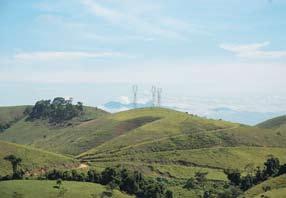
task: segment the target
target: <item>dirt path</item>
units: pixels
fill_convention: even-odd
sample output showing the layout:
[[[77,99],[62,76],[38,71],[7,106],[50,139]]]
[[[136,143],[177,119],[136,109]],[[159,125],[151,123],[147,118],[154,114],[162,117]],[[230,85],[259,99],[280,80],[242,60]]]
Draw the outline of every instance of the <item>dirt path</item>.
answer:
[[[76,168],[79,169],[88,169],[90,167],[86,164],[82,163]]]

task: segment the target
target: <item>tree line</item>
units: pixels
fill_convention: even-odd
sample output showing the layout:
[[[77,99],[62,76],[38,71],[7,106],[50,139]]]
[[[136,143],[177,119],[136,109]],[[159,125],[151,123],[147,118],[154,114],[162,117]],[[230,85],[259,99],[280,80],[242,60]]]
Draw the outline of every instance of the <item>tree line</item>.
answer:
[[[48,172],[39,179],[56,180],[76,181],[97,183],[108,186],[112,189],[118,189],[131,195],[135,195],[139,198],[173,198],[173,191],[167,190],[164,184],[152,179],[148,179],[143,176],[141,172],[135,171],[130,171],[124,168],[114,168],[108,167],[100,173],[94,170],[89,170],[86,175],[84,172],[79,172],[75,170],[70,170],[72,171],[66,170],[67,171],[53,170]]]
[[[277,157],[271,156],[264,164],[264,168],[262,169],[258,167],[251,173],[249,173],[243,177],[239,170],[225,170],[225,173],[231,184],[238,187],[242,190],[245,191],[252,187],[253,186],[258,184],[266,180],[271,177],[274,177],[279,176],[286,173],[286,164],[280,165],[280,161]]]
[[[83,103],[79,102],[78,102],[74,106],[72,99],[66,99],[61,97],[57,97],[52,100],[43,100],[37,101],[35,105],[30,109],[25,110],[28,114],[28,120],[45,119],[46,119],[50,122],[55,123],[60,123],[69,120],[82,114],[83,114]]]
[[[75,170],[66,170],[64,171],[55,169],[47,172],[36,179],[43,180],[55,180],[59,181],[63,180],[68,181],[74,181],[89,182],[101,184],[107,186],[111,189],[117,189],[127,193],[131,195],[135,195],[139,198],[173,198],[173,192],[167,189],[165,185],[161,182],[152,179],[146,178],[138,171],[130,171],[124,168],[115,167],[117,168],[108,167],[100,173],[94,170],[90,170],[86,173]],[[7,155],[4,159],[10,162],[12,167],[12,175],[8,175],[3,177],[0,176],[0,181],[3,180],[24,179],[24,172],[21,168],[22,159],[13,155]]]

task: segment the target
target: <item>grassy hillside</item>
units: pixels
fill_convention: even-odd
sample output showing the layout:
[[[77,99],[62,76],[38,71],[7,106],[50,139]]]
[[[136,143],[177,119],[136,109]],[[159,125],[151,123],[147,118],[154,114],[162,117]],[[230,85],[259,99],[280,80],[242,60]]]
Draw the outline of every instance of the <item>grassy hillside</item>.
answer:
[[[45,198],[50,198],[59,197],[59,190],[60,189],[54,188],[56,181],[44,181],[22,180],[16,180],[12,181],[8,181],[0,182],[0,190],[1,198],[21,197],[30,198],[34,198],[38,197]],[[78,197],[84,198],[101,197],[102,192],[106,191],[105,187],[99,184],[79,182],[74,182],[64,181],[62,186],[67,190],[64,197],[73,198],[80,198]],[[130,196],[122,193],[117,190],[113,190],[113,197],[120,198],[127,198],[132,196]]]
[[[81,158],[85,156],[90,157],[97,158],[138,153],[166,151],[196,149],[202,148],[225,147],[251,146],[262,147],[285,147],[286,137],[286,130],[285,133],[276,134],[273,130],[247,126],[223,121],[206,119],[176,111],[166,109],[150,108],[145,109],[138,109],[114,114],[108,117],[109,119],[121,122],[132,119],[139,119],[148,116],[161,118],[129,131],[98,146],[80,155]],[[95,126],[95,121],[89,124]]]
[[[263,197],[263,196],[267,198],[267,197],[270,198],[285,198],[286,192],[286,188],[278,188],[280,189],[275,189],[268,191],[264,193],[258,194],[260,195],[255,196],[255,198],[259,198]]]
[[[154,178],[160,177],[168,180],[167,184],[168,188],[173,189],[176,194],[182,197],[192,197],[202,193],[202,189],[196,190],[187,190],[182,187],[187,180],[198,172],[208,172],[207,179],[211,182],[223,182],[227,180],[223,170],[230,168],[237,168],[243,172],[246,166],[251,167],[262,166],[269,155],[276,155],[282,163],[286,163],[286,130],[278,132],[271,128],[254,127],[217,120],[207,119],[185,113],[163,108],[145,108],[126,111],[114,114],[110,114],[95,108],[85,108],[86,113],[84,117],[74,119],[65,125],[60,127],[51,125],[45,121],[39,120],[28,122],[23,119],[19,121],[0,135],[0,139],[23,144],[28,144],[42,149],[64,154],[74,155],[82,161],[87,163],[92,167],[100,171],[107,167],[120,165],[135,170],[139,170],[147,176]],[[210,182],[209,186],[214,185]]]
[[[286,131],[278,134],[269,129],[262,129],[257,127],[253,127],[217,120],[211,120],[168,109],[158,108],[144,108],[112,114],[108,114],[98,109],[90,109],[85,118],[80,121],[75,120],[65,127],[53,127],[43,121],[28,122],[23,119],[17,123],[0,135],[0,139],[22,144],[30,144],[40,148],[60,153],[75,155],[85,153],[81,156],[90,155],[98,157],[102,155],[115,155],[129,154],[139,152],[146,152],[197,149],[202,148],[244,146],[285,147],[286,137]]]
[[[7,128],[9,127],[24,117],[25,117],[24,112],[27,106],[15,106],[11,107],[0,107],[0,133],[2,127],[2,131]],[[7,127],[4,127],[5,126]]]
[[[11,173],[11,163],[3,159],[6,156],[12,154],[18,157],[22,158],[22,168],[27,171],[31,171],[37,169],[38,171],[41,167],[42,168],[46,169],[53,168],[76,167],[78,164],[76,161],[71,158],[56,154],[29,147],[12,143],[11,143],[0,141],[0,175],[4,176]]]
[[[0,123],[6,123],[15,120],[20,119],[24,117],[24,112],[27,106],[12,106],[10,107],[0,107]]]
[[[48,123],[47,121],[43,120],[28,121],[24,118],[19,121],[0,135],[0,139],[6,141],[22,144],[34,145],[34,146],[52,151],[68,154],[73,154],[74,150],[77,152],[81,152],[81,150],[77,151],[77,148],[81,148],[83,144],[88,146],[87,147],[91,149],[93,145],[89,147],[84,140],[78,140],[76,139],[85,136],[79,133],[82,131],[89,132],[81,129],[80,125],[91,120],[96,119],[110,114],[98,108],[90,107],[84,107],[84,115],[76,118],[70,121],[64,126],[55,126]],[[69,135],[74,136],[69,138]],[[60,134],[62,138],[58,137]]]
[[[283,197],[282,195],[286,192],[286,175],[281,175],[281,176],[270,179],[264,182],[253,187],[244,193],[242,197],[250,198],[253,197],[261,197],[262,193],[264,195],[268,195],[266,196],[276,198]],[[267,192],[265,192],[263,188],[267,187],[266,186],[270,187],[270,190]],[[285,193],[284,196],[285,198]]]
[[[267,120],[257,125],[257,126],[261,128],[276,129],[283,127],[286,128],[286,115],[278,117],[268,120]]]
[[[220,147],[222,148],[195,149],[187,150],[169,151],[161,152],[139,153],[135,154],[125,155],[115,157],[99,158],[84,158],[84,157],[80,159],[86,161],[91,161],[96,163],[101,162],[111,162],[115,163],[126,162],[132,162],[149,163],[169,165],[175,164],[176,165],[182,165],[188,167],[196,167],[216,169],[226,169],[230,168],[243,170],[246,165],[253,164],[253,167],[259,166],[263,168],[263,164],[269,155],[274,155],[279,158],[282,163],[286,163],[286,149],[284,148],[251,147]]]

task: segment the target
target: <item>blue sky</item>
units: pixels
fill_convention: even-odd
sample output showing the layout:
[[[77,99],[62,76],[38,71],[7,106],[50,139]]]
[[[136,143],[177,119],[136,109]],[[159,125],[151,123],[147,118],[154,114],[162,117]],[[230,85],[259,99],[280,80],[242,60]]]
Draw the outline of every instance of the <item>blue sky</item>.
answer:
[[[286,11],[286,1],[282,0],[174,0],[27,0],[0,0],[0,88],[1,92],[0,105],[30,104],[39,99],[61,95],[66,96],[72,96],[91,105],[98,105],[123,96],[130,96],[130,88],[132,84],[138,84],[142,95],[146,95],[153,84],[163,88],[165,97],[202,97],[216,99],[221,98],[235,98],[235,101],[255,96],[250,100],[254,110],[258,108],[254,103],[258,96],[263,99],[270,96],[275,98],[267,100],[269,105],[276,106],[272,109],[264,105],[260,105],[262,111],[271,111],[284,105],[283,100],[286,96],[285,90],[286,58]],[[250,107],[245,103],[245,109]],[[275,99],[280,98],[278,103]]]

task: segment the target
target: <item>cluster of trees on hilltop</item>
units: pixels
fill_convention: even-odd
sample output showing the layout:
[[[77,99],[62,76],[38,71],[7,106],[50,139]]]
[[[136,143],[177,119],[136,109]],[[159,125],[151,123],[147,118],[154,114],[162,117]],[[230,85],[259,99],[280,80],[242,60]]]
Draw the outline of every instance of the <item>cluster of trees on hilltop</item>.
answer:
[[[83,105],[81,102],[77,102],[76,106],[72,104],[72,99],[67,100],[61,97],[57,97],[52,100],[43,100],[37,101],[33,108],[29,111],[28,116],[28,120],[43,119],[48,119],[50,123],[51,122],[56,123],[60,123],[69,120],[82,114],[83,114]]]
[[[103,172],[99,173],[94,170],[89,170],[86,174],[82,172],[80,173],[75,170],[69,171],[64,171],[54,170],[47,173],[41,179],[57,180],[59,179],[63,180],[74,181],[91,182],[109,186],[112,189],[118,189],[132,195],[136,195],[136,197],[141,198],[173,198],[173,192],[166,189],[165,185],[157,181],[145,178],[140,172],[136,171],[128,171],[127,169],[113,168],[107,167]]]
[[[245,176],[241,176],[241,173],[237,170],[226,170],[225,173],[226,173],[228,178],[233,185],[240,187],[244,192],[253,186],[258,184],[266,180],[270,177],[275,177],[286,173],[286,164],[280,165],[280,162],[278,158],[271,156],[264,164],[264,169],[261,169],[259,166],[252,174],[250,173]]]

